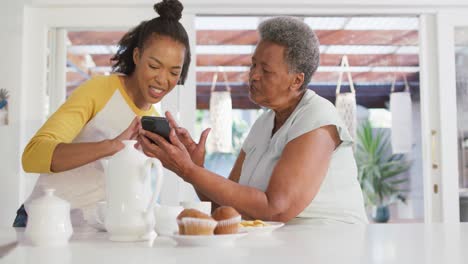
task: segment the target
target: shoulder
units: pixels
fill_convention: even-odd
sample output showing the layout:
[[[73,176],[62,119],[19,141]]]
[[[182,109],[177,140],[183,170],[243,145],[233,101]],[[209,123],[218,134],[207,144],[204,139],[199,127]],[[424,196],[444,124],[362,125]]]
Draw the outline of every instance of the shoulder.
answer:
[[[110,75],[108,76],[95,76],[86,81],[76,88],[71,95],[72,96],[79,95],[81,96],[86,95],[88,96],[97,95],[101,93],[109,92],[110,90],[114,91],[118,87],[113,87],[112,83],[118,81],[118,76],[116,75]]]
[[[332,111],[336,110],[334,104],[325,98],[321,96],[310,90],[308,90],[304,96],[302,104],[300,106],[304,111],[308,111],[317,110],[318,112],[323,111]]]
[[[312,91],[308,90],[302,99],[295,112],[292,122],[293,124],[298,121],[305,122],[303,121],[313,122],[319,120],[331,120],[335,121],[338,117],[337,111],[335,107],[331,102]]]
[[[337,111],[335,107],[331,102],[312,91],[308,90],[301,100],[293,114],[289,123],[288,124],[286,140],[288,142],[300,136],[324,126],[333,125],[340,128],[342,125]]]
[[[105,101],[118,89],[119,77],[116,75],[110,75],[108,76],[97,76],[93,77],[82,84],[77,88],[73,92],[68,99],[75,100],[84,100],[101,101]]]
[[[338,132],[344,141],[349,141],[351,140],[345,127],[334,105],[326,99],[316,94],[312,91],[307,91],[297,108],[293,114],[291,121],[289,124],[287,135],[287,142],[288,142],[304,134],[322,127],[333,125],[338,129]]]

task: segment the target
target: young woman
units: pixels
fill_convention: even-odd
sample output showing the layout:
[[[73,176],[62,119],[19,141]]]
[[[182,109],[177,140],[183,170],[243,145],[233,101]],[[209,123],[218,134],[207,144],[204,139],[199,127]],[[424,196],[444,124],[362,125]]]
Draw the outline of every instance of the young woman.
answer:
[[[182,14],[183,6],[178,0],[164,0],[153,7],[159,16],[148,21],[144,21],[127,33],[119,42],[119,49],[112,59],[115,63],[113,67],[114,74],[93,78],[76,89],[68,99],[43,125],[25,148],[22,159],[23,168],[26,172],[41,173],[33,192],[27,202],[41,195],[44,188],[55,188],[57,195],[71,203],[73,225],[83,225],[92,215],[97,202],[105,199],[104,172],[99,159],[113,155],[124,147],[122,140],[136,139],[140,125],[138,116],[147,115],[158,115],[152,105],[162,100],[178,83],[183,84],[186,78],[190,61],[190,50],[188,36],[183,26],[178,22]],[[22,205],[13,226],[26,226],[27,215]]]

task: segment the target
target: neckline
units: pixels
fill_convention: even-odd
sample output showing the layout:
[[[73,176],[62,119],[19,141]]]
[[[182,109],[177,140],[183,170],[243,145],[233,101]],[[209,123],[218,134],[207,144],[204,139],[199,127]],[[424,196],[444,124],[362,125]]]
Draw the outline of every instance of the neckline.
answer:
[[[136,115],[141,116],[148,115],[152,115],[154,114],[159,116],[159,115],[152,104],[148,110],[143,110],[137,107],[126,91],[125,86],[126,88],[125,83],[123,79],[126,75],[122,75],[114,74],[115,78],[118,85],[117,86],[122,96],[128,105]]]
[[[303,104],[305,98],[315,94],[314,92],[308,89],[307,89],[303,95],[301,99],[293,111],[290,115],[285,121],[281,127],[274,133],[273,132],[274,125],[275,119],[275,113],[274,111],[270,109],[271,115],[269,123],[269,130],[268,130],[270,135],[269,139],[270,141],[274,139],[277,134],[282,130],[291,118]],[[312,93],[312,94],[310,93],[311,91]]]

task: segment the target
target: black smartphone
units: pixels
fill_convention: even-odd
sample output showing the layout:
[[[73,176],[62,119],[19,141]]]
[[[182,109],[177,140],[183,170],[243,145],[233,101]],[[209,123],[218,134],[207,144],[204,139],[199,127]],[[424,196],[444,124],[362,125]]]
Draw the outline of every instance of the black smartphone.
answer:
[[[141,119],[142,128],[145,130],[152,132],[159,135],[163,137],[169,142],[171,142],[169,138],[170,128],[169,124],[166,118],[162,117],[147,116],[143,116]]]

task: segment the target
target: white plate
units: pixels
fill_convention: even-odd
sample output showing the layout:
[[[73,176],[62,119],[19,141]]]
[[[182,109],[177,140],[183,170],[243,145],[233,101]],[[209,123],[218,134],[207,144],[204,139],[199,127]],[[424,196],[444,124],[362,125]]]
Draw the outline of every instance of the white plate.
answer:
[[[236,234],[212,235],[183,235],[175,234],[170,237],[175,240],[179,246],[232,246],[235,240],[248,234],[245,232],[241,232]]]
[[[241,227],[239,228],[239,232],[245,232],[257,234],[268,234],[272,232],[272,231],[281,227],[285,224],[281,222],[265,221],[263,222],[269,225],[265,226],[253,227]]]

